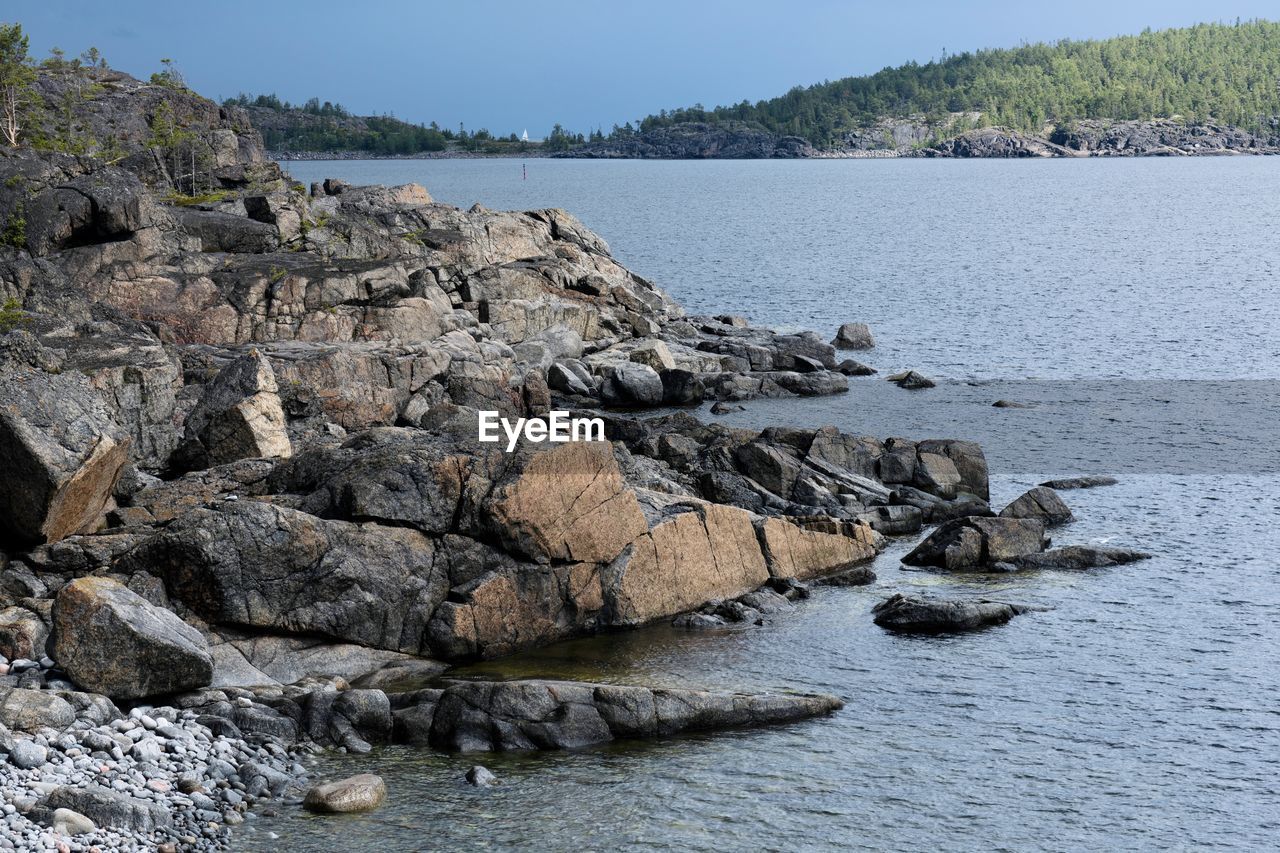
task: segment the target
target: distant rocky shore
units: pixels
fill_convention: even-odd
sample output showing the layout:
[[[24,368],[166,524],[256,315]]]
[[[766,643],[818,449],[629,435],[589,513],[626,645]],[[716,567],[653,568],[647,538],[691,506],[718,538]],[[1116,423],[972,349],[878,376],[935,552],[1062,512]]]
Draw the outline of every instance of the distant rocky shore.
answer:
[[[811,581],[866,583],[886,539],[942,524],[909,558],[937,570],[1004,571],[1114,565],[1144,556],[1097,548],[1051,549],[1044,529],[1071,516],[1047,487],[995,513],[982,449],[968,441],[855,436],[835,428],[742,430],[702,421],[686,410],[701,403],[841,393],[872,369],[844,355],[875,346],[867,327],[850,322],[829,342],[814,333],[781,334],[734,316],[690,317],[659,288],[618,264],[604,241],[563,210],[501,212],[436,204],[422,186],[355,187],[334,179],[304,187],[285,178],[240,110],[115,74],[84,107],[81,122],[121,148],[112,161],[25,149],[0,149],[0,568],[0,784],[11,807],[0,821],[0,845],[21,849],[224,849],[231,827],[268,809],[302,805],[325,812],[377,807],[386,789],[371,775],[317,787],[305,767],[310,751],[332,748],[359,755],[390,742],[454,751],[577,748],[619,739],[789,722],[839,711],[840,698],[752,689],[737,693],[547,681],[494,682],[451,678],[450,667],[569,638],[675,620],[689,629],[756,621],[806,595]],[[504,448],[478,440],[479,412],[542,419],[553,409],[602,418],[608,440]],[[957,630],[1013,615],[1011,608],[897,606],[896,630],[951,617]],[[157,115],[182,125],[186,138],[156,140]],[[57,105],[65,81],[42,80],[42,94]],[[906,389],[933,385],[910,371],[897,378]]]
[[[658,128],[621,139],[590,143],[554,156],[578,158],[701,159],[880,158],[907,157],[982,158],[1192,156],[1280,154],[1280,125],[1271,136],[1261,136],[1242,129],[1213,122],[1190,123],[1169,119],[1138,121],[1084,120],[1046,128],[1040,135],[999,127],[961,129],[963,116],[954,116],[940,123],[923,118],[884,119],[869,127],[850,131],[833,147],[820,149],[797,137],[781,136],[740,123],[723,125],[691,123]]]

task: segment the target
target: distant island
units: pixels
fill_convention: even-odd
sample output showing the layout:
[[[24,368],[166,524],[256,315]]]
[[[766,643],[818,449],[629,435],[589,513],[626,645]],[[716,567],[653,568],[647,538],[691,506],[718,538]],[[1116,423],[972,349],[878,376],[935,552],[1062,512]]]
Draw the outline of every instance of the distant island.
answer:
[[[710,158],[1127,156],[1280,153],[1280,22],[1251,21],[1155,31],[1103,40],[1069,41],[960,53],[923,64],[913,62],[873,74],[795,88],[776,99],[705,109],[700,105],[663,112],[604,131],[576,133],[557,125],[545,141],[525,142],[516,137],[411,124],[389,117],[360,117],[316,100],[297,108],[270,96],[233,98],[230,103],[248,109],[270,152],[285,158],[329,156],[547,156],[597,158],[706,159]]]
[[[390,116],[361,116],[353,114],[341,105],[313,98],[297,106],[273,94],[252,96],[242,93],[223,101],[223,106],[243,108],[261,134],[266,147],[276,159],[296,159],[384,157],[511,156],[544,156],[603,140],[603,134],[572,134],[557,123],[547,139],[529,139],[526,133],[501,136],[483,128],[471,132],[460,126],[457,131],[440,127],[437,123],[415,124]]]

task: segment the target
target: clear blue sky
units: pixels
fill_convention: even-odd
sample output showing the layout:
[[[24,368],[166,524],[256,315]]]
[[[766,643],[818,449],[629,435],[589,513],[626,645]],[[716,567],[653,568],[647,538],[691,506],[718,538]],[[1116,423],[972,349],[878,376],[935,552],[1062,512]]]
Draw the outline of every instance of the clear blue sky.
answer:
[[[504,0],[362,0],[293,2],[233,0],[143,2],[131,0],[3,0],[0,19],[22,22],[37,56],[56,45],[73,54],[95,44],[113,66],[143,78],[159,68],[160,57],[173,57],[194,89],[211,97],[274,91],[286,100],[332,99],[361,114],[392,112],[399,118],[505,133],[525,129],[540,137],[557,121],[579,132],[624,122],[664,108],[752,101],[784,93],[789,87],[871,72],[911,60],[925,61],[950,52],[1064,38],[1102,37],[1206,21],[1280,17],[1277,0],[1079,0],[1069,3],[912,0],[908,2],[832,2],[828,0],[651,0],[625,3],[602,0],[556,0],[539,3]]]

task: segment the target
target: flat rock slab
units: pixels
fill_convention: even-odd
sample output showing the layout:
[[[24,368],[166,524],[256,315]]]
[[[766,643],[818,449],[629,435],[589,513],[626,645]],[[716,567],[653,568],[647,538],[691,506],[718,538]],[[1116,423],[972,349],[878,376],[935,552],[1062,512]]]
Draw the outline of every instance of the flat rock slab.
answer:
[[[940,600],[896,594],[872,608],[875,623],[889,630],[906,633],[940,633],[970,631],[1006,623],[1016,615],[1025,612],[1028,608],[1015,604],[984,600]]]
[[[1079,570],[1117,566],[1151,558],[1152,554],[1132,549],[1074,545],[1049,550],[1042,553],[1026,555],[1009,561],[1014,568],[1021,569]]]
[[[422,691],[417,704],[396,711],[396,740],[460,752],[582,748],[621,739],[784,723],[830,713],[844,706],[835,696],[799,694],[741,694],[558,681],[525,680],[504,682],[484,681],[457,682],[440,691]]]
[[[1117,484],[1118,480],[1110,476],[1100,475],[1098,476],[1089,476],[1048,480],[1039,485],[1057,490],[1083,489]]]

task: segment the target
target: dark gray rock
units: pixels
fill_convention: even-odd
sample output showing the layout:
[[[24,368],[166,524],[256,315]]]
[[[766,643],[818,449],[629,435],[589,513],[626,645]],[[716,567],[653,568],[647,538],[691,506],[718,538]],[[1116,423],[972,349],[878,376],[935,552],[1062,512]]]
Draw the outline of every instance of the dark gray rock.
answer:
[[[886,377],[888,381],[893,382],[902,388],[909,390],[921,390],[935,387],[937,383],[914,370],[909,370]]]
[[[870,349],[874,347],[874,339],[868,326],[864,323],[845,323],[840,326],[832,343],[837,349],[860,350]]]
[[[874,375],[878,372],[875,369],[853,359],[845,359],[837,364],[835,370],[846,376],[853,376],[857,377]]]
[[[877,579],[876,573],[868,565],[858,565],[844,571],[822,578],[819,582],[826,585],[837,586],[862,586],[875,583]]]
[[[702,380],[698,375],[686,370],[673,368],[661,370],[659,374],[663,387],[663,402],[669,405],[695,405],[701,403],[705,394],[705,386]]]
[[[1113,485],[1118,482],[1116,478],[1109,476],[1100,475],[1071,478],[1055,479],[1043,482],[1041,486],[1057,490],[1081,489]]]
[[[322,520],[302,512],[254,501],[241,501],[189,512],[130,553],[123,564],[128,570],[151,571],[163,578],[170,594],[207,619],[218,623],[322,635],[379,648],[416,653],[424,651],[426,628],[431,614],[449,590],[447,571],[435,565],[433,542],[416,530],[400,527],[360,526],[349,522]]]
[[[1043,522],[1037,519],[966,517],[945,523],[902,559],[903,564],[934,567],[952,570],[973,570],[1043,551],[1047,545]]]
[[[1074,520],[1073,513],[1053,488],[1038,486],[1029,490],[1000,511],[1000,517],[1019,518],[1039,518],[1048,526],[1066,523]]]
[[[1041,553],[1029,554],[1013,558],[1007,562],[1019,569],[1082,570],[1093,568],[1117,566],[1151,558],[1151,554],[1131,549],[1080,545],[1073,545],[1048,550]]]
[[[90,819],[98,826],[147,835],[158,829],[169,829],[173,827],[173,818],[161,804],[143,800],[97,785],[92,785],[81,787],[62,786],[54,789],[40,805],[50,810],[65,808],[79,813]]]
[[[64,585],[58,593],[53,611],[53,655],[74,681],[88,690],[118,699],[131,700],[205,687],[212,681],[213,663],[206,642],[200,633],[171,612],[155,606],[120,583],[105,577],[84,577]]]
[[[51,373],[18,364],[0,362],[0,460],[0,537],[27,543],[53,542],[93,527],[100,518],[128,456],[129,439],[110,416],[102,399],[81,372]]]
[[[907,596],[896,594],[873,607],[874,620],[876,624],[893,631],[908,633],[936,633],[970,631],[993,625],[1005,624],[1014,616],[1027,611],[1022,606],[1001,602],[983,600],[949,601]]]
[[[436,747],[459,752],[579,748],[623,738],[664,736],[684,732],[781,723],[829,713],[843,706],[835,697],[816,695],[707,693],[703,691],[600,685],[577,682],[539,681],[461,682],[449,686],[434,702],[429,739]]]
[[[199,239],[202,252],[262,253],[275,251],[280,247],[279,232],[276,226],[252,219],[247,216],[239,216],[218,211],[204,210],[192,207],[178,207],[172,209],[172,214],[183,231]]]

